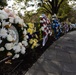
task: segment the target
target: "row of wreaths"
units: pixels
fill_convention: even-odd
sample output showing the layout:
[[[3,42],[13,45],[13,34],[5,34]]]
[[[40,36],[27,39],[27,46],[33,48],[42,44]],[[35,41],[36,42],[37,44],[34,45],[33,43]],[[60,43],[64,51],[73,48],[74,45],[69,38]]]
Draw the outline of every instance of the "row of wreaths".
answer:
[[[4,51],[6,57],[7,56],[13,56],[12,59],[19,58],[20,54],[25,54],[26,52],[26,50],[29,46],[32,50],[33,49],[41,45],[41,46],[45,46],[46,43],[48,39],[49,34],[50,36],[54,34],[58,34],[59,31],[62,33],[67,32],[67,28],[69,27],[65,27],[68,25],[66,23],[64,27],[65,28],[60,27],[60,26],[57,21],[56,24],[55,22],[50,24],[50,22],[46,16],[45,15],[41,15],[40,18],[40,24],[37,26],[39,27],[37,30],[36,26],[33,26],[35,25],[30,23],[26,24],[24,23],[23,19],[22,19],[18,16],[10,16],[11,14],[10,15],[4,10],[0,10],[0,53],[2,54]],[[59,26],[55,26],[53,29],[52,25],[54,24],[58,25]],[[42,45],[38,43],[40,42],[38,41],[41,41],[42,39]],[[61,28],[62,30],[61,32],[60,30]],[[55,38],[58,36],[54,36]]]

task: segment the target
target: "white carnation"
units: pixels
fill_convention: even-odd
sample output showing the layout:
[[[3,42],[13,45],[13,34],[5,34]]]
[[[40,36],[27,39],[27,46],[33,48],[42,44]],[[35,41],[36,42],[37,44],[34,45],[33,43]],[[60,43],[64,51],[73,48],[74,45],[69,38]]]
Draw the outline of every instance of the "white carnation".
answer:
[[[20,55],[19,54],[15,54],[13,58],[12,59],[20,58],[19,57]]]
[[[28,42],[26,41],[22,41],[22,44],[25,46],[29,45],[28,44]]]
[[[15,23],[19,23],[20,19],[20,17],[18,16],[16,16],[15,21]]]
[[[27,40],[29,38],[27,34],[26,36]]]
[[[4,19],[8,18],[8,14],[3,10],[0,10],[0,14],[5,16],[3,17],[5,18],[1,18]]]
[[[1,46],[0,51],[4,51],[4,47],[2,47]]]
[[[20,45],[17,45],[13,47],[13,50],[16,52],[14,53],[19,53],[21,50]]]
[[[6,38],[7,34],[7,30],[4,28],[3,27],[0,31],[0,35],[2,38]]]
[[[2,40],[0,40],[0,45],[2,42]]]
[[[5,47],[7,50],[11,50],[13,47],[13,43],[7,43],[6,42]]]
[[[23,32],[24,35],[28,34],[27,33],[26,28]]]
[[[22,43],[18,43],[19,46],[22,46]]]
[[[13,39],[11,35],[7,35],[7,40],[9,41],[13,41]]]
[[[9,22],[2,21],[2,26],[5,26],[9,24]]]
[[[19,24],[23,25],[24,22],[23,19],[19,19]]]
[[[26,36],[25,38],[24,36],[24,40],[27,40]]]
[[[14,23],[14,18],[12,17],[10,17],[9,20],[10,23]]]
[[[24,39],[26,42],[28,38],[29,40],[29,36],[27,35],[25,35]]]
[[[22,19],[18,16],[16,16],[15,21],[15,23],[19,23],[20,25],[24,26],[24,22],[23,19]]]
[[[0,10],[0,18],[1,20],[5,19],[9,18],[8,17],[7,13],[3,10]]]
[[[6,19],[6,16],[2,14],[0,14],[0,18],[1,20]]]
[[[21,54],[25,54],[25,47],[23,46],[22,45]]]

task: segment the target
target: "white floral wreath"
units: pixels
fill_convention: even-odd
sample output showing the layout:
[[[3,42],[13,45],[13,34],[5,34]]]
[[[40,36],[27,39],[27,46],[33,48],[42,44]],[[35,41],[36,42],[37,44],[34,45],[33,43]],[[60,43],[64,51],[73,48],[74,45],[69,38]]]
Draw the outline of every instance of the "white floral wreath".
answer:
[[[25,54],[26,50],[26,46],[28,45],[27,39],[28,39],[26,28],[27,27],[24,22],[22,18],[21,20],[21,18],[17,16],[13,17],[9,17],[7,13],[3,10],[0,10],[0,51],[6,51],[8,54],[8,52],[11,53],[7,55],[11,55],[14,57],[11,59],[19,58],[20,54]]]

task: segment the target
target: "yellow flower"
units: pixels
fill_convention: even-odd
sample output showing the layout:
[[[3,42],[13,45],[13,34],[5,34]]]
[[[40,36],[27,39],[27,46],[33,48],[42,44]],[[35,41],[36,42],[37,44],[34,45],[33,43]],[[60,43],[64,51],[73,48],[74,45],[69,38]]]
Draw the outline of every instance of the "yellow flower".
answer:
[[[28,23],[29,28],[34,28],[34,24],[30,23]]]
[[[32,41],[33,43],[31,48],[33,49],[38,46],[38,40],[37,39],[33,39]]]
[[[33,43],[33,39],[30,39],[29,43],[32,44]]]
[[[28,28],[27,31],[27,33],[33,34],[34,30],[30,28]]]

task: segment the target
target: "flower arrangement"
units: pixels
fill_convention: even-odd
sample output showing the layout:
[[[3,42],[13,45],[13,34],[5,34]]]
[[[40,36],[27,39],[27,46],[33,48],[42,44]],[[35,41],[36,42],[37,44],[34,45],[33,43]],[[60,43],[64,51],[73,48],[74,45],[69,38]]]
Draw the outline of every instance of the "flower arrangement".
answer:
[[[41,29],[43,32],[43,36],[48,35],[49,33],[50,37],[52,35],[51,28],[50,21],[45,14],[42,14],[40,17],[40,21]]]
[[[43,14],[40,16],[40,20],[41,30],[43,35],[42,40],[43,38],[42,46],[46,46],[45,45],[48,39],[48,35],[52,36],[50,35],[52,35],[52,31],[50,23],[50,20],[45,16],[47,15]]]
[[[31,49],[35,49],[33,48],[38,47],[39,43],[38,45],[38,41],[35,37],[34,39],[30,39],[29,43],[32,44]]]
[[[29,38],[29,40],[28,40],[30,47],[31,45],[31,49],[37,48],[36,47],[40,44],[38,44],[38,36],[36,32],[36,26],[35,28],[34,24],[30,23],[28,23],[28,27],[27,31]]]
[[[13,56],[12,59],[19,58],[20,54],[25,54],[27,45],[28,45],[27,38],[28,40],[27,30],[26,32],[26,27],[27,27],[23,20],[24,19],[22,19],[18,16],[15,15],[14,17],[10,17],[6,11],[4,10],[0,10],[0,52],[5,51],[6,52],[6,56],[11,56],[9,55]]]
[[[34,24],[30,23],[28,23],[28,27],[27,32],[28,33],[32,35],[35,31],[36,33],[36,27],[35,29]]]

